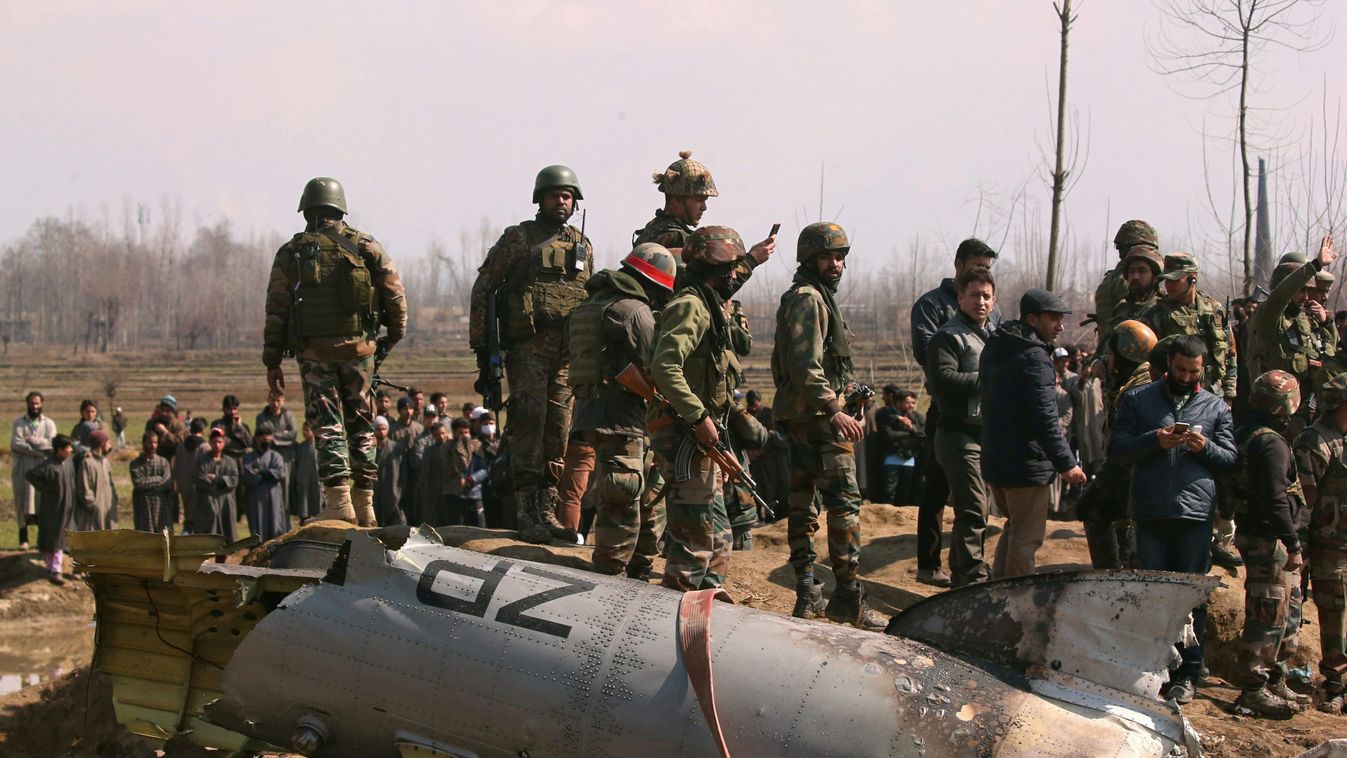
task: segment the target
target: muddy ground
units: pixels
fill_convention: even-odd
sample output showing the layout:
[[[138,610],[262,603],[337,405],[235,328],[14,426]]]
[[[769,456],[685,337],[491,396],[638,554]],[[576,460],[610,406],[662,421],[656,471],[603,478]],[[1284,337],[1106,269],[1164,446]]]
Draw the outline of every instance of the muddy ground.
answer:
[[[191,756],[205,753],[188,745],[160,746],[127,733],[113,719],[109,685],[101,675],[88,673],[93,604],[90,590],[78,580],[59,588],[49,584],[34,554],[0,554],[0,665],[11,664],[37,649],[51,648],[44,660],[79,658],[71,663],[68,675],[0,697],[0,756]],[[1347,717],[1332,717],[1310,710],[1286,722],[1269,722],[1234,716],[1229,712],[1239,689],[1228,684],[1234,661],[1234,643],[1242,617],[1242,581],[1217,568],[1225,584],[1212,596],[1207,662],[1213,673],[1186,712],[1212,756],[1291,756],[1330,738],[1347,736]],[[863,511],[864,544],[861,567],[875,608],[889,615],[936,591],[915,581],[915,510],[867,504]],[[789,613],[793,600],[793,575],[787,564],[785,522],[779,522],[756,531],[753,551],[734,553],[727,590],[740,603],[774,612]],[[446,541],[470,549],[511,557],[587,568],[590,550],[580,546],[532,546],[510,539],[511,533],[458,527],[443,530]],[[1087,568],[1088,552],[1078,522],[1049,523],[1048,538],[1038,557],[1042,570]],[[1317,627],[1312,623],[1303,629],[1300,662],[1318,659]],[[988,538],[988,551],[994,550],[999,528]],[[1306,604],[1308,618],[1315,620],[1312,602]]]

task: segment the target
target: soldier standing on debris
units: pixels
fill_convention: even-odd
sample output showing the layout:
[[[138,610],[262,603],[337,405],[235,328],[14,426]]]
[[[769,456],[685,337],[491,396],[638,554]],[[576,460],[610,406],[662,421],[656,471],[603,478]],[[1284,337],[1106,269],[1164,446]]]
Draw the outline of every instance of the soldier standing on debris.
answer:
[[[1095,292],[1095,318],[1098,324],[1099,341],[1101,345],[1107,340],[1116,324],[1127,318],[1134,318],[1140,314],[1134,313],[1116,321],[1112,319],[1119,304],[1126,299],[1132,299],[1133,287],[1130,271],[1134,254],[1158,259],[1158,236],[1156,231],[1148,222],[1136,219],[1123,222],[1113,240],[1120,260],[1115,268],[1107,272]]]
[[[718,587],[723,583],[728,565],[732,539],[721,486],[721,470],[703,451],[721,441],[717,425],[723,425],[732,405],[733,380],[729,373],[732,349],[726,299],[733,291],[734,268],[745,252],[740,234],[726,227],[710,226],[694,231],[683,248],[686,281],[658,316],[650,378],[672,408],[652,405],[647,418],[658,467],[667,485],[667,561],[663,585],[684,591]],[[685,471],[676,471],[677,453],[686,436],[679,427],[690,424],[699,449],[692,452]]]
[[[858,574],[861,543],[860,524],[860,497],[853,444],[864,436],[863,425],[843,408],[854,383],[850,335],[835,298],[850,247],[845,231],[836,224],[821,222],[804,227],[798,239],[796,259],[799,264],[791,287],[783,294],[778,312],[771,368],[776,390],[773,406],[774,420],[790,435],[791,475],[788,523],[789,559],[797,577],[795,617],[810,618],[819,615],[863,629],[882,630],[885,623],[869,610]],[[812,535],[819,529],[816,495],[827,515],[827,545],[837,588],[824,608],[820,580],[815,578]]]
[[[1281,432],[1301,401],[1297,380],[1286,372],[1275,370],[1259,376],[1252,384],[1248,415],[1237,429],[1234,437],[1240,453],[1231,492],[1237,524],[1236,543],[1246,565],[1245,616],[1238,656],[1243,688],[1235,709],[1265,718],[1290,719],[1309,698],[1292,692],[1286,684],[1287,662],[1298,646],[1300,614],[1291,604],[1291,591],[1299,589],[1299,570],[1303,563],[1298,527],[1304,500],[1291,450]]]
[[[1318,710],[1337,715],[1344,713],[1344,675],[1347,671],[1347,563],[1347,374],[1337,374],[1317,392],[1322,415],[1295,440],[1295,453],[1300,480],[1309,509],[1308,550],[1313,596],[1318,615],[1321,650],[1319,670],[1325,676],[1323,701]]]
[[[593,564],[595,572],[612,575],[624,573],[639,579],[631,563],[641,526],[641,499],[645,478],[646,400],[619,385],[615,377],[630,365],[647,374],[647,361],[655,339],[655,321],[652,309],[659,309],[672,293],[677,267],[672,253],[654,242],[637,245],[616,269],[600,271],[586,285],[589,297],[571,313],[568,328],[571,382],[576,398],[572,434],[593,448],[596,460],[596,506]],[[649,565],[634,567],[649,571]]]
[[[507,433],[518,528],[524,541],[539,543],[554,537],[574,543],[577,533],[561,524],[556,517],[557,490],[570,420],[571,391],[563,353],[565,318],[586,298],[585,285],[593,271],[592,246],[579,229],[567,224],[583,195],[575,172],[564,165],[551,165],[538,172],[531,200],[540,207],[535,218],[507,228],[488,252],[472,288],[469,339],[471,348],[477,352],[479,368],[486,369],[493,357],[488,355],[488,303],[495,296],[505,352],[504,369],[509,385]]]
[[[307,226],[279,249],[272,267],[267,294],[263,357],[269,387],[274,394],[284,390],[283,357],[296,356],[303,386],[306,425],[314,432],[319,476],[324,488],[325,508],[315,518],[344,520],[362,526],[376,526],[373,498],[377,476],[371,415],[368,398],[371,373],[406,332],[407,312],[403,288],[391,258],[373,237],[346,224],[342,217],[348,212],[343,188],[337,180],[320,176],[307,182],[298,205]]]

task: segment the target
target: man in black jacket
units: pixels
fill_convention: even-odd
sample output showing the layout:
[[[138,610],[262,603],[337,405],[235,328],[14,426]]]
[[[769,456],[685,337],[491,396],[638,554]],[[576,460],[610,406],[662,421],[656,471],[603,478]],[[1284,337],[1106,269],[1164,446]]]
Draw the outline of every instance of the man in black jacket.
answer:
[[[934,336],[927,347],[926,380],[940,411],[935,433],[935,455],[948,481],[954,517],[949,560],[952,586],[957,587],[989,579],[988,568],[983,558],[983,545],[988,509],[987,495],[980,468],[981,444],[981,423],[979,359],[989,333],[988,320],[995,301],[995,282],[988,268],[967,270],[958,280],[959,310]],[[918,581],[936,584],[930,569],[922,566],[919,536]],[[919,535],[922,529],[919,511]]]
[[[1300,618],[1289,613],[1290,592],[1299,586],[1299,570],[1303,563],[1297,528],[1304,502],[1292,451],[1281,433],[1300,404],[1299,384],[1292,374],[1273,369],[1253,381],[1248,413],[1234,435],[1241,457],[1231,492],[1236,520],[1235,543],[1246,565],[1244,626],[1241,633],[1238,660],[1243,691],[1236,702],[1236,710],[1265,718],[1289,720],[1308,699],[1291,691],[1285,683],[1286,662],[1297,646]]]
[[[1062,330],[1063,316],[1072,312],[1058,296],[1044,289],[1032,288],[1020,300],[1020,320],[1007,322],[990,337],[981,355],[982,471],[999,511],[1008,518],[994,558],[993,575],[1000,578],[1033,574],[1036,554],[1044,539],[1047,517],[1058,472],[1068,485],[1084,484],[1085,476],[1065,438],[1059,419],[1056,376],[1049,350]]]
[[[918,491],[921,461],[920,452],[926,438],[924,417],[916,409],[916,395],[909,390],[890,384],[883,389],[885,405],[876,412],[874,438],[877,447],[876,460],[880,462],[882,474],[882,491],[894,506],[912,505],[915,501]]]

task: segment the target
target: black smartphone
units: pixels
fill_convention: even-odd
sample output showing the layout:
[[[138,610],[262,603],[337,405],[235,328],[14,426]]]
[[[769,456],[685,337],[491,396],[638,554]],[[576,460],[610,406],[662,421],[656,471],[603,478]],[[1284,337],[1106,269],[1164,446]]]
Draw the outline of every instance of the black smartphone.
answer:
[[[769,237],[776,237],[780,229],[781,225],[780,223],[774,223],[769,234]]]

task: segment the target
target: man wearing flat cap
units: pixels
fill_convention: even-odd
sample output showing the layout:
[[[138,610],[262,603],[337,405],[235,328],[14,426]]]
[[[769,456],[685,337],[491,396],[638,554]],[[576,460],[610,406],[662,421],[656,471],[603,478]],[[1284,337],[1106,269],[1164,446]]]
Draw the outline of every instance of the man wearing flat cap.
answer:
[[[988,340],[980,357],[982,425],[982,474],[999,509],[1008,518],[991,567],[994,579],[1034,573],[1036,552],[1044,540],[1047,516],[1058,474],[1069,485],[1083,484],[1086,478],[1067,442],[1059,416],[1056,375],[1051,353],[1063,328],[1063,319],[1071,310],[1060,297],[1045,289],[1033,288],[1025,292],[1020,301],[1020,319],[1004,323]]]

